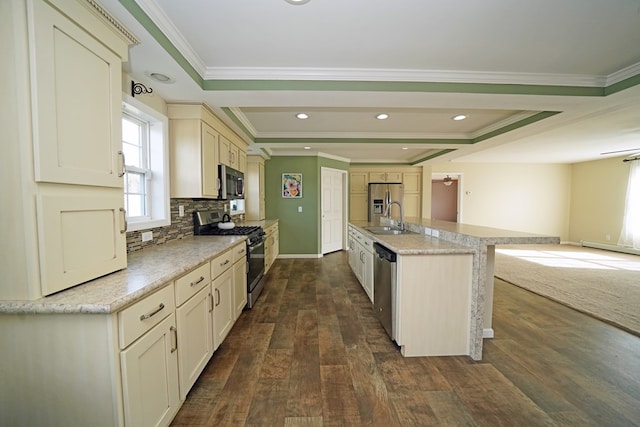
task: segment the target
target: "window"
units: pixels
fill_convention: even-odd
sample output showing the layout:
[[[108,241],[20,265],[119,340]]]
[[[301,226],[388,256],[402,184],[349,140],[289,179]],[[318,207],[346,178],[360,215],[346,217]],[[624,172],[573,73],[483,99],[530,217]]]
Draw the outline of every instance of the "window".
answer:
[[[640,160],[633,160],[630,168],[623,222],[623,226],[618,244],[624,246],[640,250]]]
[[[166,117],[131,97],[124,95],[122,123],[122,148],[125,159],[124,201],[127,214],[128,231],[140,230],[169,225],[170,221],[169,212],[169,202],[167,125],[168,121]]]

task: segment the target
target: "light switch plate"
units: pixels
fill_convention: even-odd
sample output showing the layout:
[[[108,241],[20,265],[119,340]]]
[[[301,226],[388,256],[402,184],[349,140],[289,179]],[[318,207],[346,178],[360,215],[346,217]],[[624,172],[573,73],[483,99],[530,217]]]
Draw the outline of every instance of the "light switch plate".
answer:
[[[302,206],[298,206],[298,213],[302,213],[303,212],[303,208]]]

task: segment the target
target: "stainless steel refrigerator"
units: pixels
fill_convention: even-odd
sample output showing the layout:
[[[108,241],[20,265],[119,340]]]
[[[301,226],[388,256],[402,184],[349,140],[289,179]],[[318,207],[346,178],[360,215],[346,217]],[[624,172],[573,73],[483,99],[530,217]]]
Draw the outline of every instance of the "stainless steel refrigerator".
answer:
[[[388,204],[392,201],[397,201],[403,204],[404,189],[402,183],[369,183],[368,188],[368,222],[379,223],[379,219],[384,216]],[[396,205],[391,205],[390,217],[394,219],[400,219],[400,208]]]

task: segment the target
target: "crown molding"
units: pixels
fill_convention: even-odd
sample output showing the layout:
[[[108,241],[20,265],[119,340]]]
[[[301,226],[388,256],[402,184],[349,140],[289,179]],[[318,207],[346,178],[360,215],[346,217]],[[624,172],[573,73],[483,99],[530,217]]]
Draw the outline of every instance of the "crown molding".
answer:
[[[420,140],[447,140],[451,139],[460,140],[464,140],[471,139],[474,135],[466,133],[385,133],[383,138],[380,133],[372,132],[362,132],[358,133],[350,132],[293,132],[289,133],[277,132],[263,132],[255,135],[255,139],[276,139],[280,138],[287,141],[292,142],[297,139],[305,140],[308,139],[317,139],[338,140],[341,142],[351,139],[386,139],[390,140],[399,139],[406,140],[409,144],[413,140],[417,140],[412,143],[423,144],[426,142]]]
[[[173,45],[184,57],[200,76],[205,75],[207,67],[204,62],[182,35],[182,34],[175,26],[171,20],[157,4],[154,0],[136,0],[136,3],[161,31]]]
[[[380,82],[415,82],[448,83],[510,84],[525,85],[568,86],[589,87],[604,87],[607,82],[607,76],[556,74],[487,72],[456,71],[385,69],[373,70],[369,69],[317,68],[283,68],[261,67],[207,67],[203,78],[207,80],[301,80],[328,81],[357,81]]]
[[[637,63],[622,69],[609,75],[606,80],[606,87],[620,82],[640,74],[640,63]]]
[[[140,44],[140,40],[121,23],[107,10],[96,0],[85,0],[84,6],[87,6],[89,10],[96,15],[101,19],[111,25],[115,29],[117,30],[120,35],[132,45],[136,45]]]

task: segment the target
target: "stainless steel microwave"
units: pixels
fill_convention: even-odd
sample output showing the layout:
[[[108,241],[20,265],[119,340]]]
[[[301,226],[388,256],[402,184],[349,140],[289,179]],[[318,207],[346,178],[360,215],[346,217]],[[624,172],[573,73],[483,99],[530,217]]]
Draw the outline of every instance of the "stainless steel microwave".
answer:
[[[225,165],[219,165],[219,178],[220,182],[218,198],[223,200],[238,199],[244,199],[244,174],[240,171],[236,170]]]

